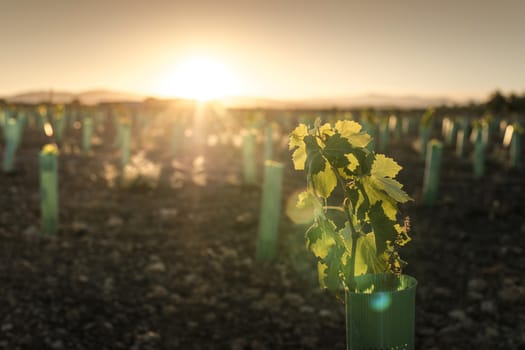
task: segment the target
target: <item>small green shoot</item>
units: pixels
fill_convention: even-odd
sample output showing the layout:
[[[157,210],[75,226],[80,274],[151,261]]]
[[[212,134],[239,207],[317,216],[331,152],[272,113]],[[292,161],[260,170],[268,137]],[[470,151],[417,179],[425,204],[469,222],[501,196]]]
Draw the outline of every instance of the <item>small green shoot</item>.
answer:
[[[56,144],[46,144],[42,149],[39,155],[40,175],[41,212],[41,220],[42,232],[46,234],[56,234],[58,231],[59,222],[58,215],[58,171],[57,172],[58,164],[57,157],[59,152]]]
[[[397,223],[398,211],[398,203],[404,203],[412,199],[402,190],[402,186],[395,178],[401,168],[394,160],[382,154],[376,154],[367,148],[372,139],[357,122],[346,120],[336,122],[334,126],[328,123],[322,125],[318,118],[312,128],[301,123],[290,135],[289,144],[290,150],[294,150],[292,158],[296,170],[305,170],[307,177],[307,189],[299,195],[298,207],[313,207],[314,222],[306,233],[307,248],[318,258],[318,272],[320,285],[338,294],[341,287],[355,291],[355,275],[391,272],[393,276],[399,276],[404,263],[399,256],[398,248],[410,241],[408,222],[401,224]],[[342,192],[342,198],[334,191],[338,187]]]

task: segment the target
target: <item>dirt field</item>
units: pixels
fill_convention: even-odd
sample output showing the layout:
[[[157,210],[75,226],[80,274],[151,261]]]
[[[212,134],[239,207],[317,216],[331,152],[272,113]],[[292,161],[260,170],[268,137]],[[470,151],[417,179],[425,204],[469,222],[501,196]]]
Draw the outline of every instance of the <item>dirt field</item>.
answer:
[[[256,349],[345,349],[344,305],[318,287],[314,257],[304,249],[304,226],[294,224],[286,215],[281,216],[277,262],[259,265],[255,260],[262,177],[262,143],[258,160],[258,186],[242,185],[242,151],[229,139],[196,149],[184,144],[174,165],[169,152],[169,134],[151,130],[140,142],[145,156],[160,173],[154,187],[142,182],[124,186],[118,170],[119,156],[109,132],[100,135],[89,156],[79,153],[80,131],[68,128],[59,158],[60,232],[56,237],[39,234],[38,151],[47,138],[36,130],[27,129],[16,158],[16,174],[0,174],[0,349]],[[475,181],[469,159],[457,160],[452,147],[445,147],[438,203],[431,209],[420,204],[424,164],[412,147],[414,135],[392,144],[388,153],[404,167],[398,177],[415,201],[403,207],[403,213],[410,216],[413,228],[412,243],[401,252],[409,264],[404,272],[417,278],[416,340],[418,349],[525,349],[525,171],[508,169],[495,157],[489,157],[486,176]],[[281,139],[274,143],[275,159],[285,164],[283,203],[305,184],[304,173],[293,171],[289,153]],[[140,145],[135,144],[133,152],[136,156]]]

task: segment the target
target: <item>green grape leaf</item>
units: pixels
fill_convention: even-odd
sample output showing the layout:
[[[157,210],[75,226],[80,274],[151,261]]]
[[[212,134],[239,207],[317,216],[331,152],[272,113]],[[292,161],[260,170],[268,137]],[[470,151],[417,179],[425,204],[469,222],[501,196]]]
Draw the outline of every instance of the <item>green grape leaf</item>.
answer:
[[[361,125],[354,121],[346,120],[336,122],[335,127],[336,131],[344,138],[347,139],[350,144],[355,147],[366,147],[371,140],[371,136],[366,133],[361,131]]]
[[[398,234],[397,238],[396,239],[396,243],[400,246],[404,246],[409,242],[411,241],[411,238],[406,227],[398,224],[394,225],[394,226]]]
[[[367,213],[369,209],[370,205],[370,201],[368,196],[365,191],[365,187],[363,183],[357,182],[356,181],[356,186],[358,190],[358,195],[357,204],[353,207],[358,209],[355,212],[359,221],[364,222],[367,216]]]
[[[328,123],[326,123],[319,127],[319,132],[322,137],[325,136],[330,136],[334,135],[334,130],[333,132],[331,125]]]
[[[313,216],[316,218],[321,216],[324,217],[324,212],[322,203],[318,200],[312,192],[308,191],[304,191],[299,193],[297,202],[296,207],[300,209],[307,208],[313,208]]]
[[[376,203],[380,203],[385,214],[392,220],[396,220],[397,209],[397,205],[396,201],[385,192],[375,186],[371,177],[367,176],[362,178],[362,185],[365,193],[368,198],[368,203],[363,202],[363,204],[367,204],[368,207],[375,205]]]
[[[396,180],[390,178],[378,177],[371,177],[371,180],[375,187],[383,190],[391,197],[396,201],[401,203],[405,203],[411,199],[402,189],[402,185]]]
[[[325,218],[323,218],[317,221],[319,222],[313,224],[308,230],[306,234],[307,248],[313,252],[315,256],[322,259],[327,256],[331,247],[336,243],[334,239],[335,231],[335,225],[332,221]]]
[[[309,248],[315,256],[322,259],[326,257],[329,252],[331,247],[335,245],[335,240],[331,237],[330,237],[324,232],[317,227],[317,230],[310,233],[310,237],[320,232],[320,237],[315,237],[317,238],[314,243],[309,244]]]
[[[306,151],[304,146],[298,148],[294,151],[292,155],[292,159],[294,164],[294,169],[297,170],[304,170],[305,166],[306,158]]]
[[[386,265],[378,258],[374,232],[359,236],[357,241],[355,265],[354,270],[354,275],[356,276],[368,273],[378,273],[386,271]],[[351,238],[348,223],[340,232],[345,238],[344,246],[346,251],[342,258],[343,265],[346,266],[349,262],[351,249],[353,244]],[[344,269],[345,277],[346,280],[351,277],[349,270]]]
[[[326,273],[327,275],[326,271],[328,267],[324,262],[320,261],[319,260],[317,265],[318,275],[318,281],[321,288],[327,288],[326,284],[325,283]]]
[[[355,275],[363,274],[368,273],[381,273],[386,271],[387,267],[385,262],[378,258],[376,242],[374,233],[369,233],[359,239],[357,247],[356,260],[356,271]]]
[[[309,205],[310,203],[311,197],[310,199],[311,193],[308,191],[301,191],[297,196],[297,205],[296,203],[297,208],[303,208]]]
[[[289,149],[291,150],[297,147],[297,148],[293,153],[292,158],[294,165],[294,170],[304,170],[305,166],[306,158],[306,146],[304,142],[304,137],[308,135],[308,129],[305,124],[301,124],[291,132],[289,136]]]
[[[386,241],[394,241],[397,236],[397,232],[394,226],[395,222],[389,219],[385,213],[382,206],[380,202],[376,202],[370,209],[369,213],[368,213],[375,237],[376,250],[376,254],[379,255],[383,253],[386,249],[387,245]]]
[[[346,154],[346,156],[348,163],[347,169],[351,171],[352,173],[356,171],[356,169],[360,166],[359,161],[356,156],[352,153]]]
[[[308,173],[313,175],[317,174],[325,169],[326,165],[326,161],[322,155],[320,146],[317,141],[315,137],[310,135],[304,136],[304,142],[306,146],[306,164]]]
[[[327,216],[321,216],[323,217],[319,217],[318,223],[322,230],[327,233],[330,237],[334,237],[336,233],[336,226],[334,222],[326,217]]]
[[[348,200],[350,200],[351,206],[353,208],[358,208],[359,200],[360,196],[359,191],[357,187],[352,187],[347,190]]]
[[[371,168],[371,175],[369,178],[371,183],[375,189],[383,191],[395,201],[402,203],[407,202],[410,198],[402,189],[403,186],[396,180],[394,178],[402,168],[392,159],[381,154],[377,154]],[[384,211],[389,211],[386,207]],[[394,218],[389,214],[388,212],[389,217]]]
[[[309,227],[305,234],[306,242],[307,249],[311,249],[312,245],[314,245],[318,240],[322,239],[323,235],[323,232],[317,223],[314,223],[313,225]]]
[[[333,171],[330,167],[326,167],[326,169],[317,173],[313,175],[313,181],[315,189],[317,195],[324,198],[328,198],[337,185],[337,178]]]
[[[291,150],[295,148],[295,147],[299,147],[304,146],[304,140],[303,142],[304,137],[308,135],[308,129],[306,125],[305,124],[301,124],[298,126],[290,133],[289,138],[289,150]]]
[[[379,177],[387,177],[394,178],[399,172],[403,168],[399,164],[392,159],[382,154],[377,154],[374,161],[372,165],[371,172],[372,176]]]
[[[352,155],[358,160],[359,166],[353,171],[355,172],[363,175],[367,175],[370,173],[370,169],[373,161],[373,153],[371,153],[368,149],[364,148],[353,148],[351,152]]]
[[[323,148],[323,153],[331,165],[337,168],[344,168],[349,164],[349,160],[346,155],[352,151],[352,145],[348,141],[348,140],[342,137],[338,133],[326,139],[324,150]]]
[[[351,230],[348,222],[345,222],[345,226],[341,229],[339,231],[339,236],[343,238],[342,247],[343,245],[346,251],[349,256],[351,253],[352,242],[351,237]]]
[[[340,275],[342,268],[342,257],[345,252],[344,248],[339,246],[333,246],[330,250],[328,254],[320,263],[321,267],[318,264],[319,281],[322,287],[326,288],[335,293],[339,292],[340,284],[341,282]]]
[[[357,134],[361,131],[362,127],[360,124],[354,121],[350,120],[340,120],[335,123],[335,128],[342,136],[347,137],[352,135]]]

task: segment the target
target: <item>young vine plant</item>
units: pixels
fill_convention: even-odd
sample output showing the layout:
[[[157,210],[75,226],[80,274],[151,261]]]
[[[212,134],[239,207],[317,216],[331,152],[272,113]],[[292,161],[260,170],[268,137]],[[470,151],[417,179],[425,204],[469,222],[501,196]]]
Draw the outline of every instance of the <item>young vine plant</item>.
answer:
[[[370,151],[365,147],[373,140],[368,134],[362,131],[359,123],[349,120],[337,121],[334,126],[328,123],[322,125],[319,117],[311,128],[301,123],[289,136],[289,149],[294,151],[292,157],[295,170],[304,170],[307,176],[307,189],[299,194],[297,206],[301,208],[313,208],[313,222],[306,232],[307,248],[318,258],[318,272],[320,285],[338,294],[342,288],[352,291],[356,291],[355,276],[367,274],[389,273],[394,277],[400,275],[402,267],[406,264],[400,257],[398,249],[410,241],[408,217],[398,224],[398,203],[404,203],[412,199],[403,191],[401,184],[395,178],[401,168],[393,159]],[[343,191],[336,191],[336,187]]]

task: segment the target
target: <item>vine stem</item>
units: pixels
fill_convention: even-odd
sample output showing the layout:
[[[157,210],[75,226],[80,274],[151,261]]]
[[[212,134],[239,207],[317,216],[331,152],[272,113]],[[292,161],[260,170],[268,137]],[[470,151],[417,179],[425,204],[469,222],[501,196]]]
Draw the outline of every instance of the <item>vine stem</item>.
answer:
[[[321,155],[325,158],[326,162],[329,164],[331,169],[335,175],[339,184],[342,187],[345,198],[343,202],[343,206],[346,217],[349,223],[349,225],[352,235],[351,234],[352,244],[350,260],[350,281],[348,281],[348,285],[349,289],[353,291],[356,287],[355,274],[355,265],[357,246],[357,242],[359,235],[355,228],[353,224],[352,216],[350,214],[350,208],[349,195],[343,179],[339,173],[334,165],[329,162],[329,157],[326,156],[322,150],[320,150]],[[321,138],[320,130],[317,130],[317,137]]]
[[[351,232],[352,245],[350,259],[350,281],[348,282],[350,290],[355,290],[356,286],[355,277],[355,263],[357,247],[357,242],[359,235],[354,226],[352,218],[350,214],[350,207],[349,196],[343,179],[334,166],[328,162],[338,181],[343,190],[345,197],[343,204],[345,214],[347,218]]]
[[[324,209],[328,210],[332,210],[344,212],[344,208],[342,208],[338,206],[324,206]]]

